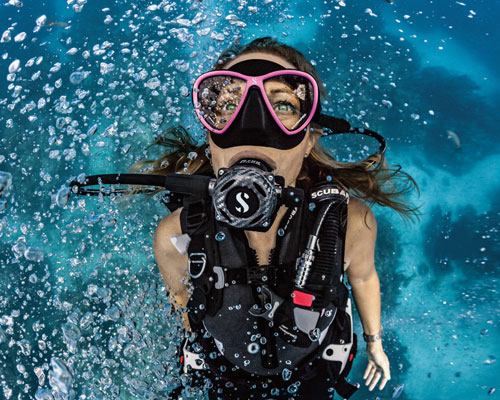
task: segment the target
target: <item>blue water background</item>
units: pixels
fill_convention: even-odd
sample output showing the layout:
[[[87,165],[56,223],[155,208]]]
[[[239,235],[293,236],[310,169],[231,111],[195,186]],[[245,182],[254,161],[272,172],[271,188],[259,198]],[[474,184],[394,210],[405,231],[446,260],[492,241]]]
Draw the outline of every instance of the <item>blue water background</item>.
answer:
[[[399,399],[481,399],[499,396],[499,291],[500,160],[498,108],[500,103],[498,1],[366,1],[203,1],[88,1],[62,1],[25,1],[22,7],[0,4],[0,34],[11,28],[11,40],[0,44],[0,171],[12,174],[12,186],[3,192],[0,207],[0,397],[9,399],[118,398],[164,398],[181,380],[174,354],[182,333],[168,303],[152,250],[152,235],[157,224],[167,211],[158,199],[148,200],[141,195],[123,201],[72,197],[64,208],[57,205],[54,197],[61,186],[80,174],[124,172],[137,160],[158,157],[159,149],[145,149],[164,127],[182,122],[197,139],[202,131],[192,112],[188,91],[195,77],[210,68],[217,54],[232,43],[270,34],[302,51],[316,66],[331,97],[326,111],[382,133],[387,138],[389,163],[399,164],[417,180],[422,194],[412,199],[422,206],[423,218],[414,225],[405,224],[394,211],[374,206],[378,224],[376,264],[381,283],[384,348],[390,360],[392,379],[383,391],[361,388],[352,399],[391,399],[397,386],[405,384]],[[349,379],[361,383],[367,359],[362,341]],[[41,14],[69,25],[35,28],[35,21]],[[75,71],[90,73],[79,83],[71,83],[70,76]],[[21,69],[9,78],[8,66],[18,58]],[[446,131],[454,131],[460,140],[460,149]],[[363,330],[355,313],[355,328],[359,338]],[[26,39],[16,42],[13,37],[26,31]],[[94,123],[98,127],[94,135],[86,134]],[[191,398],[203,398],[193,388]],[[59,70],[50,72],[56,63],[62,63]]]

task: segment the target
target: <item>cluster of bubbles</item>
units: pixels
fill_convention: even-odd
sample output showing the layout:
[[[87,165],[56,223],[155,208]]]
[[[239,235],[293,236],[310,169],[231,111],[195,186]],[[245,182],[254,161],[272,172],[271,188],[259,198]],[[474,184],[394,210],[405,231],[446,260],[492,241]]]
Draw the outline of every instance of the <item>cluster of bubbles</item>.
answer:
[[[166,398],[170,392],[181,384],[181,379],[178,361],[179,342],[183,335],[180,325],[175,326],[172,322],[174,312],[164,293],[164,289],[155,283],[145,283],[137,281],[137,289],[119,297],[115,290],[95,284],[89,284],[84,293],[84,300],[74,306],[67,303],[57,305],[71,310],[61,328],[61,332],[66,348],[59,357],[53,356],[49,363],[35,370],[41,387],[36,393],[36,399],[44,400],[73,398],[79,393],[89,399],[118,398],[128,393],[139,398]],[[44,379],[47,373],[49,389]]]

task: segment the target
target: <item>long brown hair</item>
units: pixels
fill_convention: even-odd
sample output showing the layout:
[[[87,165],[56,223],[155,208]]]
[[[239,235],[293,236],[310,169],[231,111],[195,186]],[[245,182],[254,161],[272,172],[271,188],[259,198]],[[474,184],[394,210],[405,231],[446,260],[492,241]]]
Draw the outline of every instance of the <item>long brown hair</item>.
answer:
[[[371,205],[376,204],[392,208],[405,218],[411,220],[415,217],[419,217],[418,207],[412,206],[404,197],[415,189],[420,193],[416,181],[398,165],[389,166],[385,157],[380,155],[355,163],[341,163],[333,158],[318,140],[309,155],[304,161],[297,180],[297,186],[307,189],[314,183],[328,179],[350,190],[351,194],[366,201]],[[159,159],[138,162],[131,169],[135,171],[147,166],[147,173],[164,175],[171,173],[214,175],[211,167],[208,143],[197,146],[185,128],[181,126],[174,126],[167,129],[157,137],[152,145],[164,146],[165,151]],[[235,44],[226,49],[219,57],[213,69],[223,69],[228,62],[239,55],[255,52],[263,52],[278,56],[288,61],[298,69],[312,75],[318,83],[320,94],[323,99],[329,97],[315,68],[301,52],[270,37],[261,37],[247,44]],[[320,130],[321,127],[312,123],[313,130]]]

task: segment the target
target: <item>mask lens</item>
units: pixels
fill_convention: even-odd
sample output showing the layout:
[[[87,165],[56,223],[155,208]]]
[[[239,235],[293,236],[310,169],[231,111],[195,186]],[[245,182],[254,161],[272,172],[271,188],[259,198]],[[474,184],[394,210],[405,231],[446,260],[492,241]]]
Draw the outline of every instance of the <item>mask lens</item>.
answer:
[[[280,75],[264,81],[264,86],[267,97],[272,107],[272,112],[276,118],[280,121],[289,132],[296,130],[302,127],[312,112],[312,108],[314,103],[314,89],[312,84],[307,78],[296,75]]]
[[[231,76],[221,75],[209,77],[200,82],[198,89],[198,106],[201,117],[213,128],[217,130],[223,129],[233,116],[239,104],[245,90],[246,84],[244,80]]]

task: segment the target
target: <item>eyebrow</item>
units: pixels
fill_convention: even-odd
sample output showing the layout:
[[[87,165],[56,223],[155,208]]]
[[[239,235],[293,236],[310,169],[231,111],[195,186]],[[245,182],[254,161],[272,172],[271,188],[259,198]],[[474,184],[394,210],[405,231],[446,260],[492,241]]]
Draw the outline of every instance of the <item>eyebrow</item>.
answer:
[[[277,89],[274,89],[270,90],[271,95],[272,94],[279,93],[283,93],[294,94],[292,90],[288,88],[288,90],[285,90],[281,88]]]

